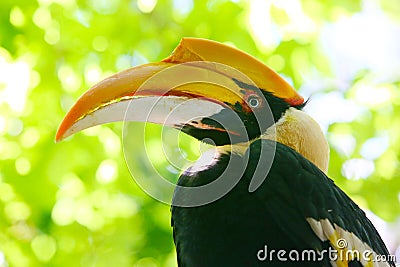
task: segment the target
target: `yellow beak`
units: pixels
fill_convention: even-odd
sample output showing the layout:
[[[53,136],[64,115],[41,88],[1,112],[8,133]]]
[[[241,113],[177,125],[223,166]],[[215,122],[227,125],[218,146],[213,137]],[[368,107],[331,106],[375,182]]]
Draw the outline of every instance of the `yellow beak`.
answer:
[[[211,115],[219,111],[218,106],[233,106],[238,105],[244,108],[249,107],[245,97],[248,92],[240,84],[245,84],[271,93],[275,96],[281,98],[291,105],[300,105],[305,101],[289,84],[271,69],[253,57],[241,51],[229,46],[209,40],[192,38],[183,38],[178,46],[169,57],[160,62],[146,64],[125,70],[105,79],[94,86],[81,96],[68,113],[62,122],[56,135],[57,142],[79,131],[92,126],[104,123],[126,119],[127,100],[139,100],[130,103],[143,109],[143,103],[154,106],[157,101],[150,103],[144,101],[150,97],[168,98],[168,106],[165,101],[163,111],[167,108],[173,108],[182,104],[179,99],[202,99],[201,103],[205,101],[211,103],[206,107],[214,110],[208,112],[204,111],[206,106],[200,104],[197,109],[201,111],[199,116]],[[191,116],[196,116],[195,112],[179,119],[188,121]],[[143,120],[134,114],[130,120]],[[161,123],[161,119],[153,117],[152,122]],[[136,109],[137,114],[144,110]]]

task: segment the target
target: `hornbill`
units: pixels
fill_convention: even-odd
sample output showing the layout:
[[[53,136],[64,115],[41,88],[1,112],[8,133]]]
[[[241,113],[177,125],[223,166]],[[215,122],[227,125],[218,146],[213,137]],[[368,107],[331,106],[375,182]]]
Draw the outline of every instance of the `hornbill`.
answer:
[[[66,115],[57,132],[56,142],[91,126],[116,121],[147,121],[173,127],[214,146],[213,151],[183,172],[178,181],[172,201],[172,222],[174,242],[176,246],[178,266],[200,267],[221,266],[394,266],[393,260],[388,258],[389,253],[377,231],[361,209],[326,175],[329,155],[328,144],[318,124],[302,110],[306,102],[284,79],[257,59],[235,48],[209,40],[193,38],[183,38],[171,55],[160,62],[137,66],[118,73],[100,82],[83,94]]]

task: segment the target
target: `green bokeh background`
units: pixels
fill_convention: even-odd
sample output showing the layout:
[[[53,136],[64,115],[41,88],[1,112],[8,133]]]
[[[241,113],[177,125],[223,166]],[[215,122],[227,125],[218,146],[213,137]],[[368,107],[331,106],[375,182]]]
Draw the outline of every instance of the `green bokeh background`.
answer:
[[[331,1],[297,0],[288,1],[144,0],[138,1],[116,0],[37,0],[1,0],[0,6],[0,266],[176,266],[170,223],[169,206],[158,202],[143,192],[134,182],[125,163],[121,135],[123,125],[119,123],[93,128],[57,144],[53,141],[60,121],[77,98],[93,84],[113,73],[145,62],[158,61],[168,56],[183,36],[207,38],[233,45],[255,56],[283,75],[306,97],[311,97],[308,111],[322,124],[331,145],[329,175],[363,208],[369,210],[388,223],[383,225],[395,236],[390,246],[393,252],[400,243],[400,178],[399,154],[400,148],[400,33],[400,4],[399,0]],[[148,125],[146,139],[149,157],[153,159],[156,168],[172,181],[179,176],[162,154],[161,127]],[[191,162],[201,154],[201,146],[189,137],[180,136],[180,146]],[[150,175],[139,160],[147,155],[135,154],[138,161],[136,175]],[[368,24],[357,23],[358,19],[373,13]],[[348,27],[350,35],[340,35]],[[343,52],[344,47],[353,47],[349,52]],[[362,60],[377,55],[373,61]],[[176,149],[164,143],[168,150]]]

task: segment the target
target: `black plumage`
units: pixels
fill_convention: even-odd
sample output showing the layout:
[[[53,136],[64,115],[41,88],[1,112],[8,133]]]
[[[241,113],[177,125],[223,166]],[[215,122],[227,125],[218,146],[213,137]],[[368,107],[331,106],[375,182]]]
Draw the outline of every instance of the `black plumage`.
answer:
[[[295,250],[299,251],[311,249],[317,251],[327,250],[332,245],[327,241],[321,241],[314,232],[306,219],[311,218],[317,220],[326,219],[346,230],[353,233],[380,255],[388,255],[387,249],[372,224],[366,217],[364,212],[330,179],[312,163],[291,148],[270,140],[256,140],[246,152],[249,158],[245,173],[233,190],[215,202],[200,207],[172,207],[172,223],[174,230],[174,238],[178,255],[179,267],[216,266],[331,266],[328,257],[314,261],[279,261],[276,256],[271,260],[260,261],[257,257],[257,252],[267,244],[268,250]],[[217,163],[205,170],[195,173],[184,173],[179,180],[180,186],[198,186],[206,184],[218,178],[225,169],[230,159],[245,162],[240,155],[220,155]],[[259,188],[253,192],[249,192],[249,185],[257,166],[262,148],[267,156],[275,153],[272,166],[266,178]],[[175,198],[184,197],[190,199],[190,195],[181,196],[179,188],[175,193]],[[349,262],[349,266],[362,266],[359,261]],[[394,262],[389,262],[387,266],[394,266]],[[236,170],[233,168],[231,175],[235,175]],[[237,165],[237,170],[244,166]]]

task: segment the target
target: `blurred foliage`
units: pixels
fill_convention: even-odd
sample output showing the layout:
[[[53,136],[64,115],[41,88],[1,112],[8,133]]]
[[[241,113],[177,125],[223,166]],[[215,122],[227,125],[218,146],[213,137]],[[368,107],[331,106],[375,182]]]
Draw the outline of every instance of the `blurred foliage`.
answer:
[[[400,106],[400,74],[393,64],[399,61],[399,54],[389,53],[385,45],[396,42],[394,34],[386,27],[371,29],[355,23],[371,4],[387,24],[398,28],[400,20],[400,5],[398,0],[333,1],[295,0],[290,1],[190,0],[99,0],[1,0],[0,8],[0,266],[176,266],[170,223],[169,206],[158,202],[145,194],[133,181],[124,161],[120,136],[123,125],[115,124],[90,129],[58,144],[53,143],[56,129],[68,109],[81,94],[97,81],[117,71],[149,61],[157,61],[167,56],[184,36],[202,37],[231,44],[259,58],[293,82],[305,97],[312,95],[309,110],[322,124],[332,146],[329,175],[362,206],[388,221],[394,221],[400,214],[399,196]],[[158,157],[160,142],[160,127],[149,126],[148,137],[150,157],[158,158],[155,166],[175,181],[178,176],[175,171],[168,171],[168,161]],[[191,161],[199,155],[199,143],[183,136],[181,146]],[[358,31],[348,37],[339,34],[353,23]],[[135,155],[139,175],[147,176],[146,169],[140,163],[141,155]],[[358,45],[351,53],[335,53],[331,50],[341,51],[354,43]],[[373,46],[381,38],[373,34],[386,33],[385,44]],[[375,63],[361,61],[372,55],[380,56]]]

